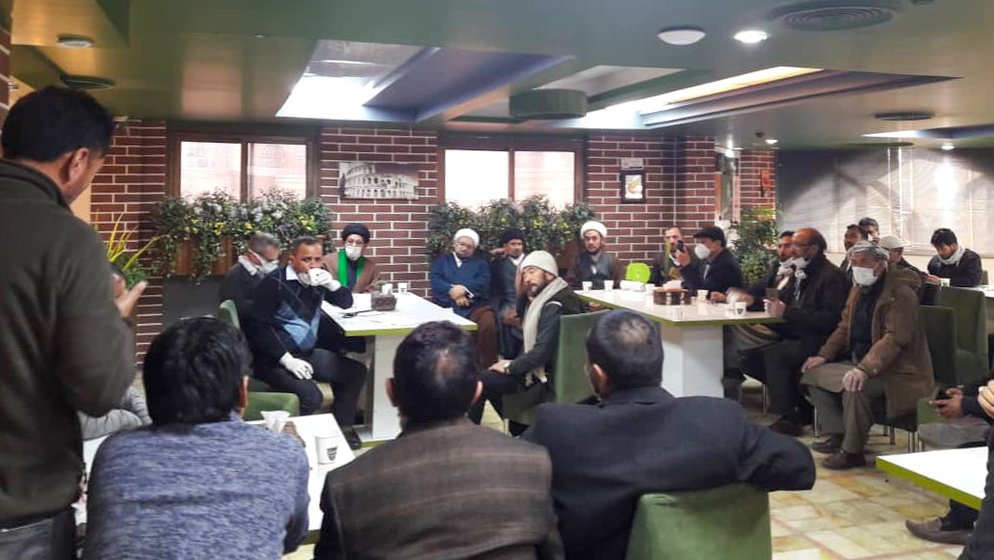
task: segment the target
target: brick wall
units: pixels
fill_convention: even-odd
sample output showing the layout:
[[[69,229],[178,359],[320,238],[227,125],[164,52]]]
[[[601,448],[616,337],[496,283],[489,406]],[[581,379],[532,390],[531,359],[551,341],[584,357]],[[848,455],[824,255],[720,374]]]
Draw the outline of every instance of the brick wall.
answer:
[[[776,207],[776,150],[745,150],[740,152],[738,169],[739,181],[739,198],[742,208],[754,206]],[[761,182],[761,175],[765,169],[773,182],[767,187],[762,187]]]
[[[9,87],[11,81],[10,74],[10,62],[11,36],[9,30],[0,27],[0,125],[3,122],[9,109],[10,88]]]
[[[166,129],[164,123],[154,123],[127,123],[119,126],[113,139],[111,149],[99,174],[95,177],[91,189],[91,222],[106,240],[110,234],[118,217],[122,217],[119,229],[137,229],[137,235],[132,237],[131,250],[136,250],[151,238],[153,232],[147,218],[151,208],[165,197]],[[136,349],[139,356],[143,355],[154,336],[162,329],[162,279],[152,279],[138,304],[136,315]]]

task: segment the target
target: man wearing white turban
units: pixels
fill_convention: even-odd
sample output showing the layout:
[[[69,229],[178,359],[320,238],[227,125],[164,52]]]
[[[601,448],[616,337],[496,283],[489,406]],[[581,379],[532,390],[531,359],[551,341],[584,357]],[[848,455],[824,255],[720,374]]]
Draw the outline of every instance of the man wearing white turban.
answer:
[[[586,281],[591,281],[593,289],[604,289],[605,282],[612,282],[614,288],[619,287],[624,275],[624,265],[616,256],[604,250],[604,240],[607,235],[607,230],[603,223],[595,221],[588,221],[581,226],[580,235],[584,250],[579,252],[575,261],[567,273],[566,280],[571,287],[578,288]]]

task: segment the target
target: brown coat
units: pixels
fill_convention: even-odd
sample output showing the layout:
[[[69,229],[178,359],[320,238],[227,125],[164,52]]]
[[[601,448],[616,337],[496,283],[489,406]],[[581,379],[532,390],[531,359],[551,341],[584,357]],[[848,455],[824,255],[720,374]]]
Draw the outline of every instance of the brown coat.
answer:
[[[934,378],[925,330],[921,320],[917,293],[912,288],[905,272],[897,270],[894,266],[889,266],[883,279],[884,284],[873,313],[871,330],[873,345],[857,367],[872,377],[879,377],[884,384],[888,418],[892,419],[914,411],[918,399],[929,396],[933,388]],[[817,353],[830,361],[849,358],[852,314],[862,290],[855,285],[851,290],[839,325]]]
[[[364,293],[380,279],[380,272],[377,263],[369,258],[363,257],[365,261],[363,265],[362,272],[356,280],[356,285],[350,289],[354,293]],[[324,265],[336,280],[338,280],[338,264],[339,260],[338,251],[324,256],[323,261]]]

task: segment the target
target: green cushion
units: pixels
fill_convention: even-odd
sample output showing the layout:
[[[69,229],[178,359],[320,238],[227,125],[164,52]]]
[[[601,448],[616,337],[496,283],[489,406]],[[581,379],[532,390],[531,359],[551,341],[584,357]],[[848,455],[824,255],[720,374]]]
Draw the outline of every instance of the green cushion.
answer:
[[[936,300],[936,305],[953,308],[956,325],[956,349],[976,355],[976,359],[966,359],[958,361],[957,382],[963,384],[987,376],[989,371],[987,360],[987,324],[985,294],[979,290],[943,286],[939,291]]]
[[[236,305],[232,300],[228,299],[220,303],[218,318],[235,327],[240,329],[240,322]]]
[[[956,327],[953,310],[947,307],[929,306],[920,306],[920,313],[925,330],[936,382],[944,387],[957,386]]]
[[[635,281],[646,283],[648,282],[651,276],[651,269],[647,264],[639,262],[635,262],[628,265],[627,264],[625,278],[626,280]]]
[[[261,411],[285,410],[292,416],[299,416],[299,400],[296,394],[290,393],[266,392],[259,393],[255,392],[249,392],[247,406],[242,415],[243,420],[248,421],[254,421],[262,419]]]
[[[632,526],[626,559],[630,560],[709,559],[733,558],[737,560],[769,560],[772,556],[772,544],[768,492],[745,484],[733,484],[707,490],[643,495],[638,502]]]

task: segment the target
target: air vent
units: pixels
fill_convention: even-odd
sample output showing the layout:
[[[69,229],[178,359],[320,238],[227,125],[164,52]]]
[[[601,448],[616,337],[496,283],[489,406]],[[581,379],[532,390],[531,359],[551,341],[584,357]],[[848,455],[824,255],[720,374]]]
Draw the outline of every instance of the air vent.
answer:
[[[587,111],[587,97],[583,91],[567,89],[537,89],[512,96],[509,101],[509,109],[511,117],[518,120],[539,119],[537,120],[579,118],[585,116]]]
[[[770,13],[769,18],[790,29],[801,31],[830,31],[847,30],[881,25],[890,21],[900,13],[900,6],[897,2],[886,0],[826,0],[793,4],[777,8]]]
[[[72,75],[62,75],[60,78],[63,84],[69,88],[77,90],[86,90],[107,89],[115,86],[115,81],[105,78],[92,76]]]
[[[927,120],[934,117],[934,113],[925,111],[897,111],[895,112],[888,112],[876,113],[874,116],[875,119],[887,121],[914,121]]]

